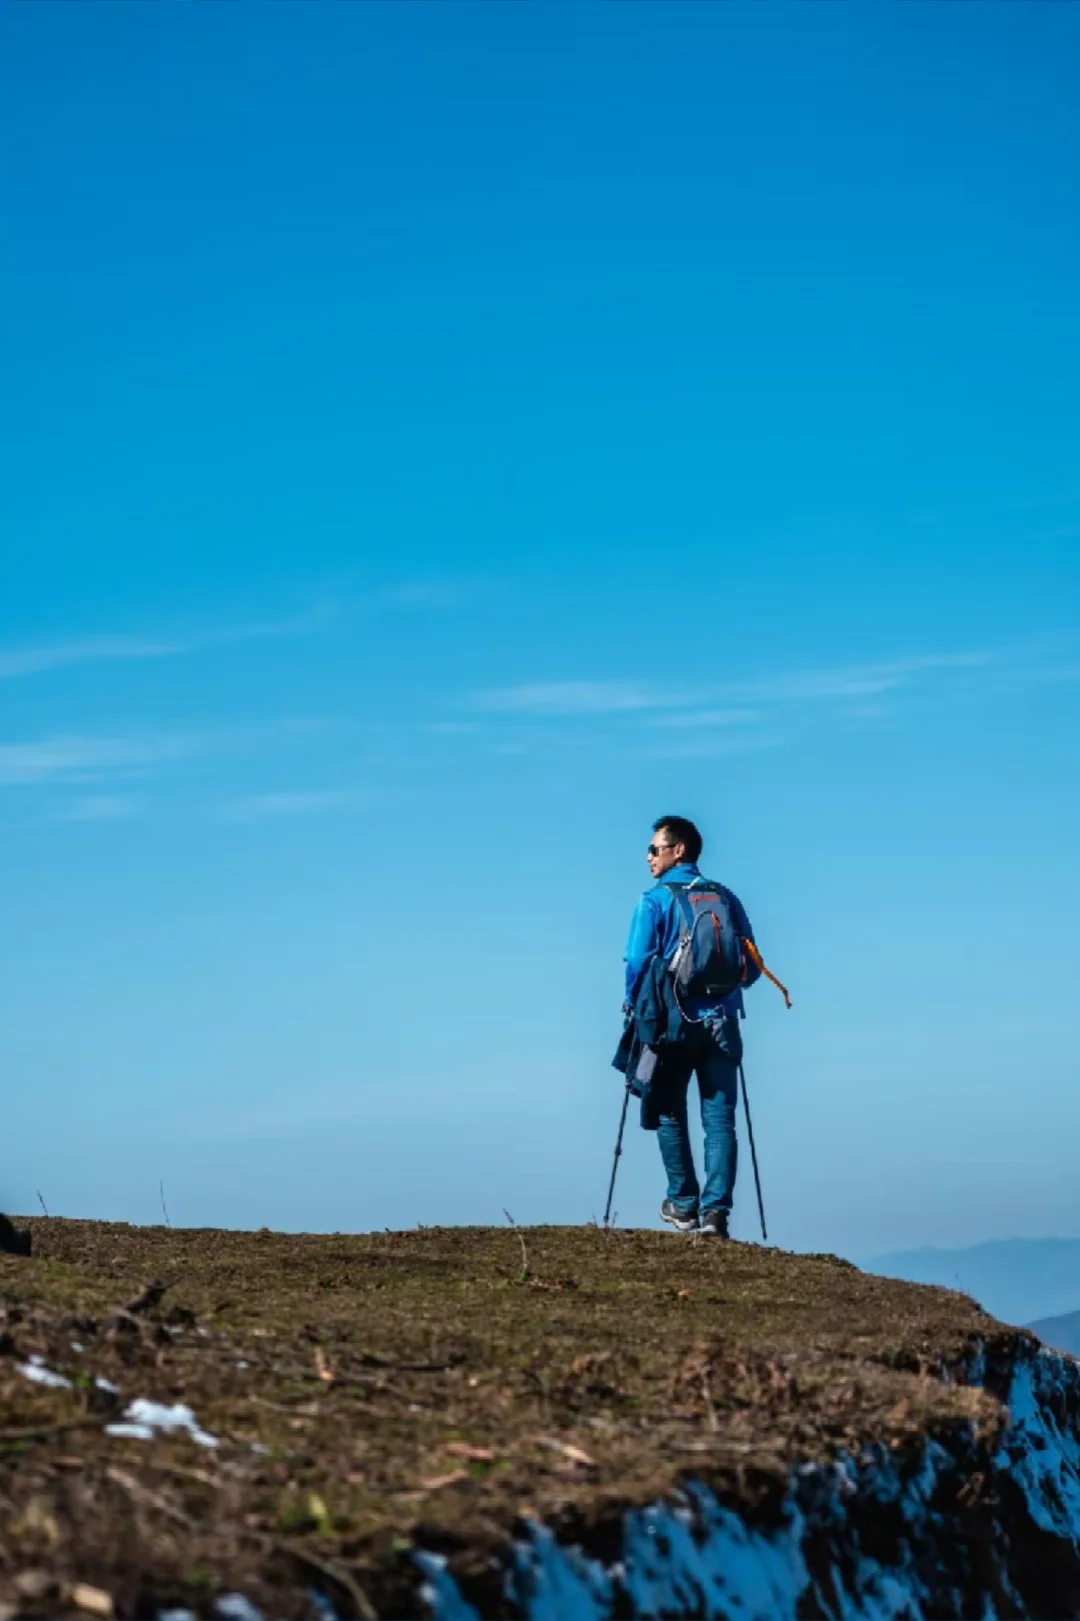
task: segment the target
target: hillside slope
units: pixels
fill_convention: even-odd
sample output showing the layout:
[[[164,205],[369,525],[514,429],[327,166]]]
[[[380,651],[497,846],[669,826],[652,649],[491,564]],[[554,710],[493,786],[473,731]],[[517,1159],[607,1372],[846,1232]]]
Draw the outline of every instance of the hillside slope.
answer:
[[[785,1598],[752,1599],[762,1559],[804,1614],[840,1614],[866,1586],[902,1578],[930,1614],[1080,1614],[1079,1487],[1080,1387],[1026,1335],[1002,1329],[964,1297],[864,1275],[844,1262],[656,1233],[568,1229],[437,1229],[343,1237],[171,1230],[34,1220],[35,1259],[1,1259],[0,1604],[18,1616],[100,1613],[149,1617],[175,1605],[209,1616],[224,1593],[240,1593],[270,1616],[314,1616],[321,1591],[342,1616],[485,1615],[543,1614],[543,1593],[563,1592],[555,1613],[784,1614]],[[660,1521],[632,1521],[655,1503]],[[737,1566],[752,1597],[732,1589]]]

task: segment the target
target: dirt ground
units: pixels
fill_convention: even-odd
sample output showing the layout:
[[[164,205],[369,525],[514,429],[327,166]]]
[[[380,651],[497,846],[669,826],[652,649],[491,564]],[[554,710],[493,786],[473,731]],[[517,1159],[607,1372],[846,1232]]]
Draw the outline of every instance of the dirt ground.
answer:
[[[963,1296],[868,1276],[838,1260],[655,1232],[568,1228],[458,1228],[327,1236],[170,1229],[33,1219],[34,1259],[0,1258],[0,1616],[144,1615],[181,1605],[208,1617],[222,1593],[241,1592],[273,1617],[313,1616],[312,1587],[326,1593],[342,1616],[414,1616],[421,1612],[412,1548],[440,1551],[483,1614],[506,1613],[489,1558],[529,1515],[614,1552],[622,1510],[657,1498],[690,1473],[758,1517],[776,1510],[790,1463],[874,1439],[899,1447],[916,1430],[1002,1423],[994,1398],[933,1376],[970,1358],[975,1339],[1014,1338]],[[146,1439],[108,1433],[135,1398],[189,1406],[214,1447],[177,1432]],[[68,1382],[57,1386],[26,1376],[32,1360]]]

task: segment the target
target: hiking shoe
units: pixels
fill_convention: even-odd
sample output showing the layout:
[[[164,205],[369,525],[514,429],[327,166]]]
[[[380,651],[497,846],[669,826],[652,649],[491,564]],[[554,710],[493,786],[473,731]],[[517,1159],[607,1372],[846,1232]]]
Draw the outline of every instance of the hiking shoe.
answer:
[[[688,1212],[681,1211],[668,1199],[664,1199],[660,1211],[661,1219],[681,1232],[689,1232],[698,1229],[698,1216],[696,1211]]]
[[[727,1239],[729,1235],[728,1213],[720,1209],[712,1209],[704,1213],[701,1217],[698,1230],[704,1235]]]

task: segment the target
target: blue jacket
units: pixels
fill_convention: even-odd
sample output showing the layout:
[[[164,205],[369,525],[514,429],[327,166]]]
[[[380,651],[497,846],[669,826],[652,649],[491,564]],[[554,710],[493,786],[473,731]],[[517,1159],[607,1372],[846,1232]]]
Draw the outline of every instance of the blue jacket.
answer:
[[[680,912],[674,896],[666,886],[667,882],[686,883],[703,876],[695,863],[682,863],[672,868],[640,898],[633,916],[625,955],[626,975],[626,1003],[633,1006],[651,964],[655,961],[667,962],[674,953],[680,934]],[[753,941],[754,937],[747,914],[736,896],[729,889],[733,918],[739,933]],[[737,988],[722,1004],[725,1017],[744,1017],[742,990]],[[748,986],[760,977],[758,968],[749,961],[746,982]],[[705,1010],[691,1006],[686,1011],[694,1018]]]

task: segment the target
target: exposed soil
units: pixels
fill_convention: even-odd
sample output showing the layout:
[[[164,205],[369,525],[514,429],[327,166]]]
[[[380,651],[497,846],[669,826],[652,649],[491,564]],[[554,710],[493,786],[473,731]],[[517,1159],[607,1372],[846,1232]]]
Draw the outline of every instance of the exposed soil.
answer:
[[[690,1473],[759,1519],[775,1511],[790,1464],[875,1440],[900,1449],[918,1433],[1000,1428],[1004,1411],[992,1396],[936,1376],[971,1360],[976,1343],[1016,1340],[963,1295],[867,1276],[841,1261],[655,1232],[567,1228],[448,1228],[342,1237],[154,1229],[90,1222],[32,1220],[34,1259],[0,1256],[0,1608],[22,1617],[102,1612],[106,1593],[117,1616],[151,1616],[178,1604],[209,1616],[219,1595],[237,1590],[274,1617],[312,1616],[311,1588],[324,1590],[342,1615],[418,1615],[414,1546],[448,1553],[455,1576],[486,1615],[503,1613],[490,1559],[526,1515],[586,1536],[594,1551],[615,1550],[622,1511],[661,1496]],[[178,1434],[136,1440],[106,1433],[135,1397],[189,1405],[215,1449]],[[48,1388],[21,1372],[31,1357],[70,1381],[70,1388]]]

